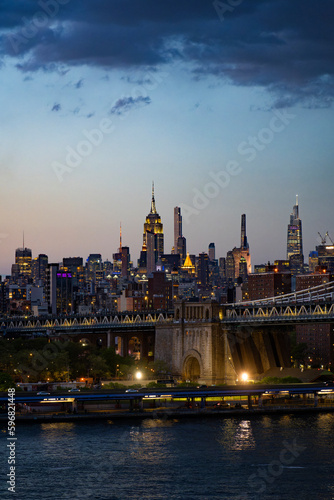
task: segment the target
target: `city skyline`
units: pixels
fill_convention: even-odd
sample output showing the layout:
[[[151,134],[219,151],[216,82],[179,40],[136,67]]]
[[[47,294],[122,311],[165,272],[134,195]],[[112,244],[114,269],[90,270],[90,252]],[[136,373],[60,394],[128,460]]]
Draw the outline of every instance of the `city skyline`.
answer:
[[[66,256],[86,256],[96,251],[109,261],[118,248],[119,224],[122,220],[123,243],[130,248],[132,260],[136,262],[142,246],[142,225],[149,210],[151,180],[155,181],[157,209],[164,228],[165,252],[169,254],[174,243],[173,207],[181,206],[183,231],[190,254],[207,253],[209,243],[214,242],[218,258],[239,244],[240,215],[247,214],[247,230],[253,265],[286,258],[286,230],[295,195],[299,195],[305,261],[319,243],[318,233],[334,235],[332,190],[334,175],[332,165],[334,149],[331,134],[333,123],[333,33],[331,25],[334,7],[328,0],[317,6],[311,1],[262,0],[255,3],[188,1],[161,3],[151,1],[93,2],[83,1],[80,7],[72,2],[52,2],[4,4],[0,23],[2,146],[0,157],[0,274],[7,276],[25,231],[25,245],[32,249],[34,256],[45,252],[54,263]]]
[[[118,244],[115,240],[115,248],[111,248],[111,255],[104,255],[99,249],[94,247],[87,255],[78,252],[72,255],[61,254],[57,259],[51,259],[49,254],[38,250],[26,244],[24,231],[22,235],[23,241],[23,246],[18,245],[13,251],[13,260],[10,264],[8,272],[0,274],[4,275],[10,275],[11,271],[11,267],[15,260],[15,251],[21,249],[31,249],[33,259],[39,255],[47,255],[49,258],[49,262],[61,263],[64,258],[75,257],[79,257],[83,258],[84,262],[88,261],[89,254],[100,253],[103,261],[113,261],[113,254],[119,250],[119,245],[125,246],[122,237],[122,226],[121,223],[118,229]],[[187,249],[187,252],[193,255],[198,255],[203,252],[209,254],[209,246],[215,244],[216,259],[226,256],[232,249],[237,247],[238,243],[238,239],[230,244],[226,243],[228,250],[222,254],[216,251],[217,247],[215,242],[210,242],[205,246],[203,243],[203,249],[196,253]],[[253,246],[251,246],[252,260],[252,271],[255,265],[264,264],[278,260],[283,260],[287,257],[270,256],[265,260],[259,262],[253,250]],[[246,214],[240,214],[237,221],[240,225],[240,215],[241,217],[241,242],[244,241],[247,247],[249,245],[248,240],[248,230],[246,237],[245,229],[246,221]],[[155,214],[159,217],[158,211],[156,207],[156,201],[153,187],[152,191],[151,206],[150,210],[143,227],[147,226],[147,219],[150,215]],[[142,248],[142,243],[139,245],[140,249],[137,255],[133,254],[131,246],[126,243],[126,246],[129,247],[130,256],[133,263],[133,267],[137,267],[137,262],[140,258]],[[164,249],[164,254],[171,254],[174,248],[175,225],[174,224],[172,234],[167,237],[172,240],[172,244]],[[298,194],[296,203],[293,207],[293,211],[290,215],[290,224],[295,213],[299,214],[299,207]],[[173,207],[173,214],[174,218],[173,223],[175,223],[175,210],[183,218],[182,210],[178,207]],[[304,255],[305,262],[307,265],[309,253],[315,250],[315,247]],[[321,241],[320,234],[318,234],[315,245],[319,245]],[[285,253],[289,240],[289,236],[285,241]],[[236,231],[239,232],[240,239],[240,227],[237,223]],[[164,230],[162,234],[163,239],[167,236]],[[286,234],[286,228],[291,226],[287,223],[285,226],[285,236]],[[141,232],[141,239],[143,237]],[[329,240],[331,235],[329,233]]]

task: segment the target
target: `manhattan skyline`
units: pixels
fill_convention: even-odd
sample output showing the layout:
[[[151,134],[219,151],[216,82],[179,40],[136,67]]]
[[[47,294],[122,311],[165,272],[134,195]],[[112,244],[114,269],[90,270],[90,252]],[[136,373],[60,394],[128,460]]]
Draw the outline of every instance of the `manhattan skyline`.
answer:
[[[194,212],[200,212],[200,207],[194,203],[199,208],[197,209],[192,206],[186,206],[186,221],[191,219],[192,215],[198,215]],[[54,262],[61,262],[64,257],[81,257],[85,260],[89,256],[78,253],[75,255],[68,256],[62,255],[58,258],[54,259]],[[118,245],[124,246],[124,239],[122,244],[123,233],[121,224],[120,224],[118,236]],[[133,263],[133,267],[137,267],[137,261],[140,255],[136,256],[131,255],[131,248],[129,248],[130,252],[131,259]],[[300,208],[299,207],[298,203],[298,194],[296,197],[296,204],[297,205],[293,206],[293,211],[290,215],[290,224],[296,209]],[[156,210],[155,199],[154,194],[152,194],[151,203],[151,209],[148,215],[152,213],[152,209]],[[37,249],[31,248],[33,257],[36,257],[40,254],[45,252],[41,252]],[[28,248],[29,245],[26,245],[24,231],[22,237],[22,248]],[[174,253],[174,247],[172,248],[165,248],[164,254]],[[278,259],[278,257],[273,257],[266,260],[262,261],[262,264],[265,264],[271,260],[272,262]],[[242,220],[241,225],[241,231],[243,231],[243,224],[245,224],[245,213],[241,217]],[[183,220],[184,216],[179,207],[174,207],[174,216],[177,208]],[[254,265],[259,263],[253,254],[252,268],[253,270]],[[113,255],[111,258],[102,254],[102,260],[113,260]],[[196,198],[201,201],[205,200],[205,196],[203,193]],[[203,248],[203,252],[209,253],[209,245],[208,243],[207,248]],[[226,253],[221,255],[216,254],[216,258],[226,257]],[[316,242],[318,244],[320,244],[321,239],[319,233]],[[238,245],[237,243],[230,245],[230,250]],[[308,252],[305,259],[306,265],[308,261]],[[194,253],[192,251],[188,249],[188,253]],[[163,230],[163,239],[166,235]],[[323,233],[325,234],[325,241],[327,237],[327,233]],[[95,253],[99,253],[97,247]],[[288,239],[285,244],[289,245]],[[248,238],[246,238],[247,246],[248,244]],[[328,239],[330,241],[330,233]],[[144,224],[144,227],[148,224]],[[51,262],[50,258],[48,262]],[[3,274],[9,274],[10,272]],[[240,226],[239,231],[240,233]]]
[[[285,258],[287,224],[297,193],[303,227],[304,261],[319,242],[318,232],[334,236],[332,191],[334,146],[331,135],[333,124],[333,34],[331,24],[334,7],[328,0],[316,7],[312,1],[265,0],[256,2],[225,3],[225,11],[218,7],[225,2],[184,1],[163,3],[122,1],[73,3],[75,2],[21,2],[18,6],[6,1],[1,8],[0,32],[2,143],[0,158],[0,274],[9,275],[16,249],[22,245],[22,232],[34,256],[44,252],[53,263],[67,256],[87,256],[95,251],[110,261],[119,244],[119,225],[121,220],[123,244],[129,246],[133,263],[137,260],[141,248],[143,224],[150,208],[151,181],[155,182],[156,205],[164,227],[165,253],[170,253],[173,243],[173,208],[180,205],[183,218],[183,233],[190,253],[207,252],[209,243],[214,241],[219,258],[239,243],[240,215],[247,214],[247,233],[252,255],[252,265]],[[194,200],[200,193],[206,197],[201,209]]]

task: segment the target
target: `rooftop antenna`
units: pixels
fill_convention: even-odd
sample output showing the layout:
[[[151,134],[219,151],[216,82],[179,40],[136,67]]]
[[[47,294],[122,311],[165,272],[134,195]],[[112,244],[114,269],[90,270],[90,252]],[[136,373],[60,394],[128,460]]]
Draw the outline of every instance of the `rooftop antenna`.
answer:
[[[152,181],[152,194],[151,209],[151,213],[155,214],[157,213],[155,204],[154,187],[154,181]]]

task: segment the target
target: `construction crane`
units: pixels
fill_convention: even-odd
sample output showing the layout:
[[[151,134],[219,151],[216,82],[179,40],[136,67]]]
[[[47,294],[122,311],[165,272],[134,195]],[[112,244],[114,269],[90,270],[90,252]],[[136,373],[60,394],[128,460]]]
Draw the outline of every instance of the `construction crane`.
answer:
[[[325,246],[326,244],[326,242],[327,232],[324,238],[320,233],[319,231],[318,234],[320,236],[321,240],[321,245]]]
[[[334,244],[334,243],[327,230],[325,237],[329,237],[328,238],[332,244],[333,246]]]
[[[333,246],[334,244],[334,243],[328,232],[328,230],[325,235],[325,237],[323,237],[320,233],[319,231],[318,234],[320,236],[321,240],[321,245],[326,246],[327,240],[327,236],[328,238],[332,244]]]

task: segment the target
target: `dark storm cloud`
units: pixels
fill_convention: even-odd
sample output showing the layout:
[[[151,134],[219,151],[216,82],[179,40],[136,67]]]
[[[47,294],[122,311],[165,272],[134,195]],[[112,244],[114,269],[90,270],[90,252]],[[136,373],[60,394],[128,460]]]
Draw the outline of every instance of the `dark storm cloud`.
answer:
[[[239,2],[226,0],[212,2],[207,0],[92,0],[73,1],[41,0],[37,2],[26,0],[9,0],[0,2],[1,9],[0,26],[2,33],[0,48],[2,54],[18,58],[22,71],[33,71],[41,68],[50,70],[84,64],[109,69],[116,68],[153,67],[177,60],[183,62],[197,80],[210,74],[236,85],[266,87],[275,97],[274,107],[290,106],[299,101],[310,107],[330,105],[333,98],[334,50],[334,31],[331,26],[334,15],[334,2],[330,0],[244,0]]]
[[[51,111],[56,112],[60,111],[61,109],[61,105],[59,103],[55,103],[53,106]]]
[[[84,79],[82,78],[77,82],[76,82],[74,86],[75,86],[76,89],[80,89],[83,85],[83,83]]]
[[[130,97],[125,97],[118,99],[110,111],[110,114],[121,115],[127,113],[131,110],[130,109],[138,107],[147,105],[151,103],[151,98],[147,97],[140,96],[136,98],[129,96]]]

